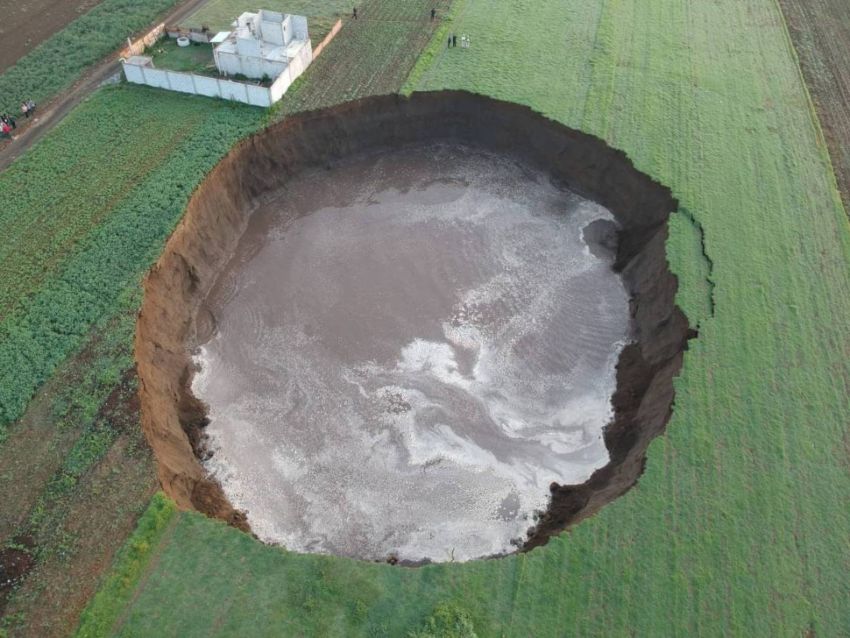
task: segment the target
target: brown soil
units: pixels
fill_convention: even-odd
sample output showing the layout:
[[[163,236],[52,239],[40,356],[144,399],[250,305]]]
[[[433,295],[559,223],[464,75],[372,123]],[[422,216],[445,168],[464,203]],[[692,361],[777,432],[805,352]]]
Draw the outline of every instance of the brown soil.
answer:
[[[621,225],[616,265],[631,296],[631,311],[636,341],[622,351],[617,370],[618,387],[613,398],[615,417],[604,433],[611,460],[581,486],[552,485],[550,506],[530,532],[524,550],[544,544],[551,536],[591,514],[633,486],[643,470],[647,445],[663,430],[670,417],[674,397],[673,378],[679,372],[687,340],[695,335],[674,299],[678,282],[669,269],[665,252],[668,216],[678,207],[669,190],[636,170],[625,154],[607,146],[603,141],[542,117],[528,108],[464,92],[416,93],[408,99],[397,95],[371,97],[327,109],[295,115],[238,144],[216,167],[192,197],[182,221],[144,282],[145,297],[139,317],[135,345],[140,384],[143,429],[156,455],[158,475],[165,491],[183,508],[194,508],[247,530],[246,518],[229,504],[220,487],[206,476],[196,455],[203,454],[203,428],[206,423],[205,408],[187,389],[193,371],[188,351],[196,339],[195,315],[217,274],[233,250],[256,200],[279,187],[291,176],[308,167],[321,166],[355,152],[439,141],[455,141],[517,156],[549,172],[556,181],[609,209]]]
[[[0,0],[0,74],[15,63],[20,58],[71,22],[99,4],[100,0],[64,0],[60,2],[53,0]]]
[[[9,594],[19,585],[35,563],[34,552],[34,544],[29,537],[13,539],[12,546],[0,549],[0,614],[4,610]]]
[[[0,607],[0,626],[6,627],[10,636],[46,638],[67,635],[78,623],[80,614],[96,590],[115,555],[135,527],[157,485],[152,456],[138,426],[140,418],[134,368],[130,367],[107,395],[92,394],[89,398],[101,404],[97,414],[90,417],[90,405],[78,404],[68,387],[94,382],[88,378],[92,366],[102,366],[119,357],[127,345],[103,340],[124,318],[119,316],[93,332],[80,352],[70,358],[40,390],[28,408],[26,415],[12,427],[8,438],[0,448],[0,548],[28,547],[32,560]],[[110,449],[70,486],[64,482],[67,475],[64,464],[92,419],[103,432],[107,427],[118,433]]]

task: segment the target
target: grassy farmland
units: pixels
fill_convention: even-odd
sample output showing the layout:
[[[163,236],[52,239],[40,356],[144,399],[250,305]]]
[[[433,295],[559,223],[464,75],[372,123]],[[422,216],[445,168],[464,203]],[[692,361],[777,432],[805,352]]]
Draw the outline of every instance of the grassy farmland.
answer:
[[[37,47],[0,75],[0,111],[19,115],[19,106],[24,99],[31,99],[41,104],[73,84],[88,67],[120,47],[127,36],[147,26],[161,13],[175,4],[175,0],[102,0],[99,4]]]
[[[798,56],[803,71],[824,130],[846,209],[850,206],[850,98],[850,69],[846,63],[850,42],[850,4],[839,0],[820,0],[816,2],[806,2],[799,0],[780,0]]]
[[[665,437],[655,442],[639,487],[543,549],[502,560],[410,570],[317,556],[301,556],[257,544],[247,536],[193,513],[173,514],[158,500],[83,620],[80,635],[442,635],[450,629],[488,635],[842,635],[850,632],[850,513],[845,505],[849,491],[850,331],[846,324],[850,303],[850,229],[838,198],[829,161],[774,0],[720,0],[705,4],[666,0],[538,0],[496,5],[482,0],[461,0],[450,28],[473,37],[470,51],[440,47],[415,72],[416,88],[465,88],[530,105],[568,124],[600,135],[629,154],[640,168],[668,184],[682,203],[669,240],[670,259],[683,280],[680,301],[701,329],[680,379],[674,417]],[[119,108],[165,109],[190,128],[184,143],[167,149],[139,180],[147,201],[166,183],[157,225],[131,260],[83,261],[86,239],[128,207],[117,204],[66,252],[62,263],[97,264],[96,291],[111,294],[94,315],[70,314],[74,328],[61,353],[83,353],[96,334],[126,335],[97,349],[98,376],[60,400],[50,414],[79,409],[70,424],[98,423],[91,396],[108,395],[127,362],[135,284],[196,183],[232,140],[262,123],[253,111],[152,91],[125,89],[103,93],[86,105],[88,118]],[[324,104],[373,91],[398,89],[408,70],[381,69],[394,58],[376,55],[352,78],[351,54],[377,39],[390,22],[363,22],[323,56],[281,110]],[[10,395],[9,436],[0,453],[37,438],[17,435],[41,422],[28,417],[52,388],[58,374],[77,374],[59,355],[14,362],[15,370],[42,370]],[[13,318],[23,309],[22,295],[38,293],[60,278],[42,262],[44,284],[23,275],[9,278],[36,291],[9,296]],[[44,180],[10,188],[49,161],[46,156],[0,190],[34,192]],[[76,187],[80,177],[68,169],[45,180]],[[41,565],[62,564],[63,535]],[[87,208],[83,201],[51,209],[69,217]],[[7,625],[16,633],[37,617],[35,604],[21,623]],[[209,128],[220,132],[211,146],[200,143]],[[9,608],[17,614],[27,598],[19,593]],[[39,508],[23,502],[22,521]],[[154,152],[156,140],[133,140]],[[141,234],[146,223],[124,226]],[[120,194],[121,179],[108,187]]]
[[[131,349],[141,276],[154,260],[181,213],[192,189],[236,140],[263,125],[270,115],[258,109],[131,86],[103,89],[76,110],[27,155],[0,175],[0,249],[2,266],[0,340],[0,561],[5,550],[25,549],[35,565],[11,591],[0,585],[0,636],[63,636],[76,626],[82,608],[151,496],[155,483],[151,458],[140,434]],[[376,3],[374,7],[409,18],[398,24],[363,20],[345,29],[307,75],[343,76],[334,83],[340,93],[362,95],[399,88],[416,59],[418,48],[426,44],[435,26],[422,19],[420,7],[408,7],[406,12]],[[292,89],[277,115],[329,99],[325,85],[307,81]],[[375,31],[393,34],[392,45],[366,63],[350,60],[350,53],[374,37]],[[387,72],[385,66],[392,59],[405,61]]]
[[[301,556],[258,545],[240,533],[194,514],[180,514],[167,538],[156,546],[157,564],[145,572],[112,630],[118,635],[173,634],[405,635],[426,627],[447,608],[482,635],[758,635],[762,636],[839,635],[850,632],[850,533],[848,440],[850,331],[843,320],[850,310],[850,234],[821,134],[804,90],[778,6],[771,0],[722,0],[711,3],[624,0],[519,2],[502,5],[468,0],[458,7],[452,29],[471,34],[473,46],[469,51],[440,49],[427,68],[417,70],[418,88],[465,88],[530,105],[570,125],[595,133],[628,152],[640,168],[670,185],[682,204],[669,241],[671,260],[682,278],[681,302],[700,325],[700,337],[688,354],[668,435],[654,443],[639,487],[566,535],[531,554],[502,560],[408,570],[315,556]],[[206,592],[206,604],[198,604],[197,591]],[[95,604],[89,618],[102,618]]]
[[[36,565],[8,600],[0,587],[0,636],[4,627],[14,635],[44,636],[65,635],[97,586],[99,576],[129,533],[155,487],[150,453],[140,435],[132,356],[132,340],[139,299],[138,279],[158,253],[180,214],[194,185],[238,138],[259,126],[265,114],[256,109],[129,86],[103,90],[78,108],[27,155],[0,175],[0,270],[2,274],[0,324],[0,521],[0,547],[25,546]]]

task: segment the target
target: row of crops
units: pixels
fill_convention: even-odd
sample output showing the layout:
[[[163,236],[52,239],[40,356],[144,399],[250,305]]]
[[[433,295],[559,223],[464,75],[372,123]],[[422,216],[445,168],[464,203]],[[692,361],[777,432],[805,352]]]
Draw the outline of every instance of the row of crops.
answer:
[[[0,76],[0,112],[17,113],[21,100],[30,99],[42,103],[74,83],[87,68],[119,47],[127,36],[146,27],[162,12],[174,4],[174,0],[102,0],[96,7],[47,40],[25,56]]]
[[[217,105],[199,100],[192,109],[180,97],[156,92],[156,100],[140,100],[131,88],[104,91],[65,120],[59,130],[0,176],[0,222],[6,241],[0,243],[0,275],[6,283],[0,290],[0,441],[8,424],[20,418],[34,392],[78,345],[92,324],[113,306],[115,295],[137,278],[141,268],[153,261],[164,237],[179,217],[188,194],[233,142],[256,128],[265,116],[255,109]],[[373,1],[361,8],[361,19],[352,21],[304,77],[322,77],[323,82],[300,82],[278,109],[280,114],[365,95],[398,90],[440,21],[430,21],[428,6]],[[0,77],[0,90],[39,84],[44,92],[54,85],[26,69],[37,69],[90,30],[95,21],[101,34],[143,22],[157,9],[169,5],[172,0],[157,0],[127,12],[120,26],[110,17],[126,0],[106,0],[96,10],[79,19]],[[435,4],[442,15],[448,8],[447,0]],[[112,47],[99,35],[100,47]],[[86,60],[74,57],[82,69]]]
[[[408,76],[421,52],[442,23],[442,18],[448,13],[451,2],[447,0],[436,0],[432,3],[414,2],[389,2],[382,0],[374,0],[358,6],[359,16],[358,20],[347,20],[342,32],[314,63],[295,92],[287,97],[278,108],[282,112],[293,112],[318,108],[371,95],[384,94],[398,91]],[[430,21],[430,11],[433,6],[441,19]]]
[[[182,212],[190,192],[233,143],[267,121],[268,115],[257,109],[137,87],[122,87],[100,90],[0,177],[0,274],[0,461],[0,493],[6,494],[0,524],[0,547],[27,537],[36,566],[5,604],[0,591],[0,635],[38,636],[65,635],[96,588],[99,577],[147,504],[154,479],[150,456],[140,434],[133,400],[132,335],[141,275],[154,260]],[[328,68],[314,65],[276,113],[282,117],[300,94],[304,104],[316,104],[317,76],[334,83],[338,96],[362,91],[397,90],[405,73],[396,67],[386,68],[388,57],[347,59],[344,55]],[[385,12],[392,3],[375,2],[360,7],[366,34],[346,26],[322,57],[328,60],[335,47],[345,48],[348,58],[358,49],[348,43],[353,36],[362,42],[377,40],[389,27],[408,34],[396,39],[386,55],[412,61],[416,54],[404,45],[425,43],[436,25],[429,22],[427,6]],[[384,4],[383,20],[375,19]],[[384,83],[382,73],[395,79]]]
[[[0,290],[0,439],[8,424],[20,418],[34,392],[81,342],[94,322],[112,314],[120,292],[137,282],[144,269],[154,261],[164,241],[179,218],[193,188],[235,141],[257,127],[264,116],[260,110],[137,88],[123,87],[105,90],[76,110],[46,141],[0,175],[0,222],[4,230],[4,240],[0,245],[0,267],[5,285]]]

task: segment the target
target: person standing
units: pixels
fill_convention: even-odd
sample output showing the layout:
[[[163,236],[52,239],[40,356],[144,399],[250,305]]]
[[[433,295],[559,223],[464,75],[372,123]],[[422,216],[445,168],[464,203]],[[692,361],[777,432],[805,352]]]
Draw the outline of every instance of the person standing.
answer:
[[[436,14],[436,9],[434,8],[432,8],[430,14],[432,22],[435,18]]]
[[[451,48],[452,46],[452,35],[449,35],[448,37],[448,41],[447,48]]]
[[[357,9],[355,6],[353,9],[353,14],[352,12],[353,18],[355,21],[358,17]]]
[[[27,118],[29,117],[29,111],[28,106],[26,102],[25,102],[21,104],[21,111],[23,115]]]
[[[457,38],[456,34],[452,34],[452,47],[456,48],[457,44]]]

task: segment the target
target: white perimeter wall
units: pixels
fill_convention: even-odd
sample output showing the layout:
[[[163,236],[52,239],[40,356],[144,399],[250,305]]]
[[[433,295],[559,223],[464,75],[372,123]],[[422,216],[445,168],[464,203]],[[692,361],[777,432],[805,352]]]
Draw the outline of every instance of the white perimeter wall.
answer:
[[[267,108],[273,104],[271,88],[246,84],[229,80],[132,65],[125,62],[123,66],[125,76],[128,82],[156,87],[189,94],[195,94],[210,97],[219,97],[224,99]]]
[[[298,54],[295,58],[291,59],[289,64],[286,68],[270,87],[271,93],[271,101],[274,103],[280,100],[294,80],[300,76],[312,62],[312,48],[310,40],[299,50]]]
[[[270,87],[265,87],[224,79],[134,65],[124,61],[122,64],[125,76],[128,82],[210,97],[216,97],[262,107],[268,107],[280,100],[294,80],[302,74],[312,61],[312,47],[309,39]]]

